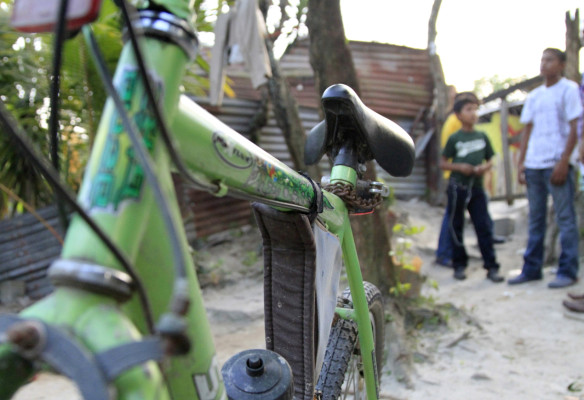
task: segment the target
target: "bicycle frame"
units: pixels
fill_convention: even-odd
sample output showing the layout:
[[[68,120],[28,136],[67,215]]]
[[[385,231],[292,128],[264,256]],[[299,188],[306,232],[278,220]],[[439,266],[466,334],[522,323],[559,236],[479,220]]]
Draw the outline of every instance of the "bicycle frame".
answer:
[[[219,190],[215,195],[233,195],[263,202],[283,210],[308,212],[316,196],[311,182],[222,123],[180,92],[180,80],[189,58],[179,46],[154,38],[144,38],[142,42],[149,68],[157,83],[162,109],[177,142],[181,156],[195,175],[218,186]],[[77,199],[135,266],[149,299],[154,320],[158,320],[169,306],[175,283],[172,252],[159,209],[145,180],[141,166],[136,162],[131,144],[124,131],[112,101],[108,98]],[[167,358],[161,365],[150,361],[141,368],[133,368],[115,380],[118,399],[222,399],[226,397],[200,289],[185,234],[181,231],[179,237],[187,269],[188,289],[191,305],[186,317],[187,333],[193,345],[187,355]],[[95,354],[130,341],[136,341],[150,334],[143,310],[135,295],[127,301],[69,286],[57,286],[53,293],[22,312],[21,317],[40,320],[68,331],[91,352]],[[357,321],[368,399],[378,397],[373,339],[363,283],[347,210],[342,199],[324,191],[324,209],[318,218],[327,229],[339,239],[354,304],[354,312],[339,308],[338,314]],[[172,207],[171,211],[176,226],[181,226],[181,219],[170,177],[172,166],[147,104],[130,45],[126,43],[113,82],[138,128],[156,166],[156,174]],[[61,258],[55,263],[74,274],[100,270],[125,278],[122,266],[86,223],[78,217],[74,217],[67,232]],[[6,344],[0,346],[0,399],[10,395],[34,373],[32,366],[14,359],[14,354]],[[331,180],[356,184],[356,171],[340,166],[332,169]],[[186,18],[185,4],[169,0],[169,9]]]

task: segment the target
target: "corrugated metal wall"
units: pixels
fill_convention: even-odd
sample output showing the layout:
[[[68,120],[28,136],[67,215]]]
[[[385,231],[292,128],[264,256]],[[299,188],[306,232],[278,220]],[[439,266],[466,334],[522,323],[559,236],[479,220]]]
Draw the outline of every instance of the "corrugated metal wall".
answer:
[[[27,213],[13,218],[0,221],[0,282],[12,280],[24,281],[27,295],[32,298],[39,298],[50,292],[52,288],[46,276],[48,266],[59,256],[61,249],[61,243],[33,214]],[[52,206],[36,211],[51,226],[59,232],[59,221],[56,207]]]
[[[427,51],[377,43],[349,42],[361,86],[362,98],[369,107],[400,124],[415,140],[425,134],[422,128],[410,133],[415,116],[431,103],[432,91]],[[25,281],[28,294],[32,297],[40,297],[51,290],[46,275],[46,268],[59,255],[61,246],[55,237],[31,215],[27,214],[13,219],[0,221],[0,281],[20,279]],[[228,198],[217,198],[205,193],[186,188],[183,195],[190,212],[185,215],[185,224],[189,241],[253,222],[249,202]],[[298,102],[300,115],[304,128],[308,132],[319,120],[313,75],[309,62],[307,41],[300,41],[281,59],[281,67],[289,82],[293,94]],[[222,107],[209,107],[207,98],[195,100],[233,129],[245,135],[249,128],[249,124],[259,105],[259,93],[252,89],[247,74],[240,70],[229,70],[238,99],[225,99]],[[425,196],[427,189],[424,157],[420,157],[416,162],[412,176],[405,178],[394,178],[378,168],[378,176],[390,185],[397,197]],[[272,113],[261,133],[259,146],[293,168],[286,144]],[[39,211],[55,228],[58,224],[55,208],[49,208]],[[329,169],[327,157],[320,162],[321,170],[326,174]]]

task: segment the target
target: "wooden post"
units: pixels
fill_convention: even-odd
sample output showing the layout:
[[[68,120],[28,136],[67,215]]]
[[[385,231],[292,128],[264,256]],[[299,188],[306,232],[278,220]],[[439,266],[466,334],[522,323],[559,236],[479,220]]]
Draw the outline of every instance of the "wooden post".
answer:
[[[581,47],[580,37],[581,33],[579,25],[579,9],[576,9],[574,18],[572,19],[568,10],[566,13],[566,17],[565,21],[566,25],[566,54],[567,60],[565,70],[565,74],[566,78],[570,79],[580,84],[579,61],[579,51]]]
[[[512,181],[513,178],[512,173],[511,157],[509,151],[508,124],[509,111],[508,110],[508,103],[506,98],[502,98],[500,116],[501,120],[500,124],[504,167],[505,189],[505,196],[508,204],[512,205],[514,200],[513,196]]]
[[[439,188],[442,175],[438,167],[437,160],[439,160],[441,151],[440,144],[440,136],[447,113],[448,101],[448,92],[440,59],[437,53],[435,40],[437,35],[436,26],[439,11],[441,4],[441,0],[434,0],[431,14],[428,26],[428,51],[430,62],[430,66],[434,87],[434,112],[435,140],[431,140],[428,152],[433,152],[433,154],[428,156],[428,180],[427,184],[430,191],[429,200],[431,204],[436,204],[440,198]],[[430,164],[434,160],[436,160],[434,165]],[[439,182],[437,186],[435,182]]]

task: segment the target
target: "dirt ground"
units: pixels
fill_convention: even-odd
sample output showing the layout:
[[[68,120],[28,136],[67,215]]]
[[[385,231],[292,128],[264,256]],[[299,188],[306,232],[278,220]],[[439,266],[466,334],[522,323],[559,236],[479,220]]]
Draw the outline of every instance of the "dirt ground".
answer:
[[[397,201],[392,209],[407,225],[425,227],[422,232],[412,237],[413,245],[409,252],[422,258],[421,274],[426,277],[422,289],[422,300],[409,305],[417,312],[403,314],[403,318],[390,318],[386,332],[386,363],[383,370],[381,398],[406,400],[429,399],[543,399],[584,400],[584,353],[580,347],[584,342],[584,320],[564,311],[560,301],[566,297],[567,289],[547,289],[547,283],[553,276],[553,267],[546,268],[544,280],[515,287],[486,280],[472,228],[466,230],[465,241],[471,258],[466,281],[453,280],[451,270],[434,264],[434,252],[443,210],[420,201]],[[238,233],[219,236],[197,250],[198,264],[204,273],[203,279],[205,302],[214,332],[219,361],[223,363],[232,355],[243,349],[263,347],[263,318],[260,238],[253,229]],[[495,220],[502,218],[513,221],[514,231],[507,242],[496,247],[502,273],[507,277],[513,276],[521,266],[523,249],[525,245],[527,208],[524,200],[517,200],[512,207],[505,203],[491,202],[491,214]],[[35,381],[22,389],[15,398],[19,400],[34,399],[77,399],[74,388],[62,378],[41,374]],[[584,291],[583,281],[568,290],[579,292]],[[396,311],[395,307],[388,303],[387,308]]]

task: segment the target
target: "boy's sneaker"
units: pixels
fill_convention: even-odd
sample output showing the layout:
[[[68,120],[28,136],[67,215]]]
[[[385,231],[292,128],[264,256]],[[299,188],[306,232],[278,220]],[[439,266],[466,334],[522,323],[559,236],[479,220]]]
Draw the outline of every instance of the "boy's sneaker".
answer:
[[[486,278],[495,283],[500,283],[504,281],[504,277],[498,274],[498,270],[496,269],[489,269]]]
[[[456,268],[454,272],[454,278],[458,280],[464,280],[466,279],[466,275],[464,271],[464,268]]]

